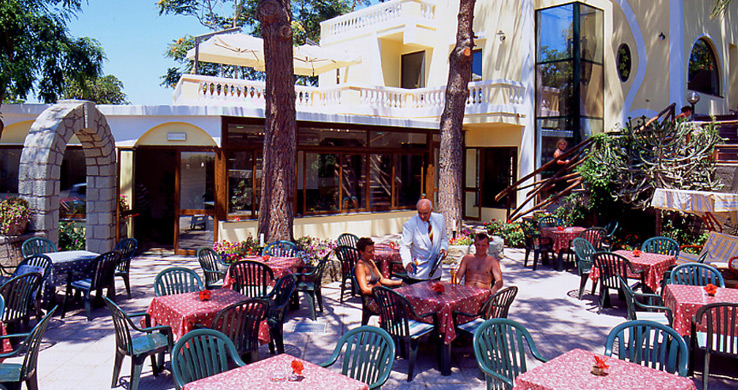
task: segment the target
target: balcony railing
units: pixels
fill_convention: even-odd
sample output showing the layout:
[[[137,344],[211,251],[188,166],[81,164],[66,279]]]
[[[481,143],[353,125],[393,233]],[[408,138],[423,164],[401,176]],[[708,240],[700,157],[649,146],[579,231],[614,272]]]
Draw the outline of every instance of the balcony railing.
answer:
[[[322,41],[331,40],[339,37],[344,38],[349,35],[376,30],[380,28],[388,28],[393,27],[403,20],[415,20],[427,24],[432,24],[435,17],[435,1],[423,0],[395,0],[382,3],[330,19],[321,23]]]
[[[439,118],[444,107],[445,93],[445,86],[411,89],[377,86],[340,85],[327,88],[296,86],[296,107],[298,111],[343,114],[371,115],[394,118]],[[186,74],[182,76],[174,92],[174,105],[233,105],[256,108],[265,108],[265,87],[263,82]],[[488,80],[469,83],[470,94],[466,104],[466,114],[487,114],[491,113],[518,114],[522,112],[523,97],[525,90],[521,82],[509,80]]]

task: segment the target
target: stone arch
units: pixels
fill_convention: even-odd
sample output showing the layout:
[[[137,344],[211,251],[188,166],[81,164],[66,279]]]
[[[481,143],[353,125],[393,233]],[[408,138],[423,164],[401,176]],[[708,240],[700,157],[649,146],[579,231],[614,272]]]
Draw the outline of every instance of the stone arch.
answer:
[[[28,200],[34,213],[30,223],[30,229],[42,233],[53,242],[58,243],[60,180],[60,169],[67,144],[74,134],[80,140],[86,157],[87,189],[86,202],[87,206],[86,239],[86,248],[91,251],[101,253],[113,249],[115,236],[116,184],[116,163],[115,142],[105,116],[97,109],[94,103],[74,100],[66,100],[58,103],[45,110],[33,123],[24,144],[19,169],[19,194]]]

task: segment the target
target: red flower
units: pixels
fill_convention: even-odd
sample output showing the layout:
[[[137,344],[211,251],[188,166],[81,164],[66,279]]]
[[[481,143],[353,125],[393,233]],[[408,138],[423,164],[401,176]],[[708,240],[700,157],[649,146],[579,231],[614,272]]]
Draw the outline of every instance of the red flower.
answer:
[[[563,231],[566,229],[562,226],[557,226],[557,228],[559,231]]]
[[[711,283],[708,284],[708,285],[704,287],[704,288],[708,295],[715,295],[717,291],[717,286],[716,286]]]
[[[262,258],[264,262],[270,261],[268,260],[272,257],[269,255],[263,255]]]
[[[433,284],[432,284],[431,288],[434,292],[439,293],[439,294],[444,292],[445,290],[445,288],[443,284],[441,283],[435,283]]]
[[[294,373],[298,375],[300,375],[302,372],[304,368],[304,366],[302,362],[298,360],[293,360],[291,363],[291,367]]]
[[[638,257],[641,255],[641,251],[638,249],[636,249],[632,251],[633,256]]]
[[[199,299],[202,301],[206,301],[210,299],[211,297],[211,292],[208,290],[203,290],[199,292]]]
[[[607,358],[602,358],[596,355],[594,357],[596,364],[595,362],[595,366],[601,369],[605,369],[609,368],[609,365],[606,364]]]

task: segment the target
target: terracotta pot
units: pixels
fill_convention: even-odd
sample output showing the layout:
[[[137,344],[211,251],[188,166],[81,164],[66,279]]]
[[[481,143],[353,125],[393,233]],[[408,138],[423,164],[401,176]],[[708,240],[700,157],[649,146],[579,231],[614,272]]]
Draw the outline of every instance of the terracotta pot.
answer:
[[[15,224],[9,226],[6,232],[6,235],[13,236],[20,235],[24,233],[26,229],[28,221],[26,219]]]

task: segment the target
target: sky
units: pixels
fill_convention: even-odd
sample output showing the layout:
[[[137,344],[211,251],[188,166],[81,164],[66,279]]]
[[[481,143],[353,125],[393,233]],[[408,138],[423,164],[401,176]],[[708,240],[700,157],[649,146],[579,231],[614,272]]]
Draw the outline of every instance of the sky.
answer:
[[[196,35],[210,32],[193,17],[166,15],[159,16],[155,0],[89,0],[75,18],[68,23],[69,32],[75,37],[87,36],[100,42],[106,54],[107,60],[104,64],[104,74],[113,75],[120,79],[124,86],[123,90],[132,104],[149,105],[167,105],[172,104],[173,89],[161,86],[162,78],[168,68],[177,65],[174,61],[163,56],[170,42],[187,34]]]

